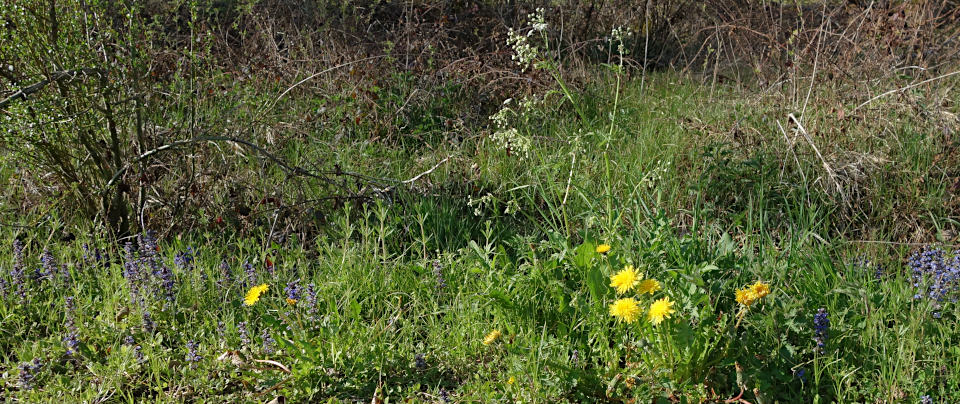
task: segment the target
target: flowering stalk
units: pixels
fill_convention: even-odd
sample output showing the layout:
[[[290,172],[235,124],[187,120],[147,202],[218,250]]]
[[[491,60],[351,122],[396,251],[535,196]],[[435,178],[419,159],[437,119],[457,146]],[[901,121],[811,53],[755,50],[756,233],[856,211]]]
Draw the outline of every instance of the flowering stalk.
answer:
[[[149,334],[152,334],[156,327],[154,322],[149,311],[144,309],[142,316],[142,322],[144,331]]]
[[[14,259],[13,268],[11,272],[11,281],[16,289],[16,293],[20,298],[20,304],[26,304],[27,300],[25,281],[26,281],[24,264],[23,261],[23,243],[19,240],[15,239],[13,243],[13,253]]]
[[[221,261],[220,267],[221,277],[216,282],[218,287],[222,289],[231,286],[234,282],[230,268],[230,267],[226,259]]]
[[[145,358],[142,352],[141,346],[137,344],[133,336],[129,335],[124,338],[123,344],[132,348],[134,353],[134,356],[137,362],[137,363],[141,363],[145,362]]]
[[[54,256],[48,249],[45,248],[41,256],[41,262],[42,266],[35,271],[34,279],[41,280],[51,280],[57,272],[58,265]]]
[[[615,125],[615,119],[618,105],[621,82],[621,74],[623,67],[623,58],[625,51],[623,43],[623,36],[622,29],[616,28],[613,32],[612,37],[619,41],[618,51],[619,53],[619,62],[617,66],[615,97],[614,98],[613,110],[610,116],[611,120],[607,137],[607,143],[606,147],[609,147]]]
[[[258,277],[254,268],[253,265],[246,261],[243,266],[245,272],[247,277],[244,286],[254,285],[258,283]]]
[[[67,333],[63,340],[66,350],[66,356],[73,356],[77,351],[79,345],[78,336],[78,330],[74,318],[74,313],[75,309],[73,297],[67,297],[65,301],[65,328]]]
[[[300,279],[295,280],[287,283],[284,291],[287,296],[288,302],[293,301],[294,304],[301,299],[301,290],[299,285]]]
[[[433,263],[433,272],[437,282],[438,291],[442,291],[446,287],[446,283],[445,279],[443,275],[443,269],[441,264],[439,260],[435,260]]]
[[[128,285],[129,291],[130,303],[133,304],[138,301],[141,278],[142,278],[140,264],[139,260],[137,260],[135,251],[132,243],[128,242],[124,246],[125,255],[122,274]]]
[[[666,363],[671,375],[671,379],[674,379],[677,371],[675,352],[676,347],[673,338],[673,333],[671,321],[663,321],[663,318],[669,318],[669,314],[674,312],[671,307],[673,303],[668,297],[654,302],[648,312],[649,321],[643,323],[642,329],[647,336],[647,340],[654,341],[655,346],[658,353],[647,351],[650,361],[654,362],[662,360],[662,356],[652,356],[655,355],[666,353]],[[662,313],[660,320],[654,317],[656,313]]]
[[[186,361],[190,362],[190,369],[196,369],[198,362],[202,361],[202,357],[197,352],[199,344],[192,340],[187,342],[186,346],[188,351],[186,358]]]
[[[273,354],[275,352],[276,340],[272,338],[272,337],[268,329],[264,328],[261,334],[261,337],[263,341],[263,350],[264,354],[269,355]]]
[[[194,251],[192,247],[187,247],[185,250],[176,254],[174,259],[175,265],[184,270],[188,272],[193,269],[193,264],[195,255]]]
[[[39,358],[35,358],[32,362],[23,362],[18,367],[20,372],[19,377],[19,383],[21,388],[25,390],[31,390],[35,387],[33,383],[37,375],[42,367],[42,363]]]
[[[316,322],[318,318],[317,298],[317,294],[315,289],[315,285],[311,283],[312,284],[308,284],[306,292],[306,301],[308,318],[313,322]]]
[[[237,325],[238,331],[241,341],[243,347],[249,347],[251,344],[248,331],[246,322],[239,322]]]
[[[814,338],[817,344],[817,351],[822,353],[824,350],[826,340],[828,337],[828,331],[830,323],[827,310],[824,308],[820,308],[814,316],[814,324],[815,336]]]
[[[63,283],[65,287],[70,285],[72,280],[70,272],[67,264],[61,264],[60,268],[61,270],[60,272]]]
[[[956,302],[960,296],[960,250],[954,252],[952,259],[946,257],[946,252],[941,249],[925,249],[915,252],[908,260],[908,265],[911,269],[911,275],[915,292],[914,299],[920,300],[925,298],[929,300],[934,310],[932,314],[934,318],[941,318],[941,311],[944,301]]]
[[[160,288],[158,291],[165,300],[170,303],[174,302],[175,296],[175,284],[174,275],[171,269],[166,265],[161,265],[156,273],[160,283]]]

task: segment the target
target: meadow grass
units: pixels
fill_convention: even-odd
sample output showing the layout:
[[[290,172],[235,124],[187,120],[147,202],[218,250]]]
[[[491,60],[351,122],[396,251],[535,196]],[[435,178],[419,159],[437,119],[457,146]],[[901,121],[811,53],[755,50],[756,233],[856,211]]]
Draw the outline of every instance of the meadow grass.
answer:
[[[503,402],[716,402],[740,395],[749,402],[852,402],[957,402],[960,382],[956,300],[960,263],[949,250],[942,260],[908,261],[918,246],[876,243],[952,225],[948,171],[940,169],[945,145],[937,139],[938,123],[891,107],[866,114],[891,116],[880,137],[869,119],[849,123],[823,101],[849,102],[835,89],[821,87],[803,121],[839,174],[839,192],[805,140],[793,140],[786,116],[799,106],[788,97],[729,87],[707,87],[675,73],[647,76],[642,92],[638,81],[606,76],[580,91],[577,107],[557,94],[524,106],[516,101],[507,120],[518,136],[504,143],[491,136],[467,137],[454,144],[444,139],[381,143],[325,132],[284,146],[283,156],[293,162],[309,161],[315,143],[344,145],[330,159],[347,170],[394,178],[411,178],[449,155],[451,159],[428,176],[430,183],[373,204],[349,205],[326,216],[322,234],[307,240],[292,234],[278,241],[267,223],[242,231],[212,222],[187,234],[145,235],[115,243],[90,224],[72,222],[54,209],[25,217],[4,213],[0,319],[3,395],[16,401],[181,402],[267,402],[281,395],[294,402]],[[616,293],[609,278],[628,265],[662,285],[652,294]],[[636,322],[617,321],[608,306],[624,297],[635,298],[644,312]],[[759,282],[769,283],[772,292],[747,306],[735,301],[735,291]],[[653,301],[665,298],[673,302],[673,316],[654,326],[644,313]],[[268,288],[252,305],[243,304],[250,288],[263,284]],[[266,169],[262,181],[275,183],[282,174]],[[6,163],[0,173],[8,183],[16,176]],[[598,253],[598,244],[610,244],[610,252]]]

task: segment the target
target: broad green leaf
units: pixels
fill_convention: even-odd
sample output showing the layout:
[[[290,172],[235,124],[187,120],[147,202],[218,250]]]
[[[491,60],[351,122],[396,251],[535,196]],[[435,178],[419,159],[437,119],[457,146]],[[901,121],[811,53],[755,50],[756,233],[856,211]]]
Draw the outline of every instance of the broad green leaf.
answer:
[[[608,290],[605,277],[598,268],[591,268],[588,273],[587,278],[587,284],[593,298],[597,301],[602,301]]]
[[[581,269],[585,269],[589,267],[593,259],[597,254],[595,251],[595,245],[590,242],[585,242],[576,248],[574,257],[573,261],[576,266]]]

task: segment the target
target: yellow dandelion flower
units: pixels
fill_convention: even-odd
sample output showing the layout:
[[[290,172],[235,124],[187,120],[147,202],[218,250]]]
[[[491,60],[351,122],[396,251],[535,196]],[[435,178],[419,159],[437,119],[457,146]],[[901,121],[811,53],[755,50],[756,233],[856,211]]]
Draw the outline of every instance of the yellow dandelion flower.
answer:
[[[611,250],[611,246],[608,244],[600,244],[598,245],[597,245],[595,250],[596,252],[601,254],[605,254]]]
[[[771,289],[769,284],[759,281],[749,287],[758,298],[762,298],[766,296],[770,293]]]
[[[744,288],[746,289],[737,290],[735,293],[735,298],[738,303],[744,306],[748,307],[751,305],[759,298],[752,288]]]
[[[507,379],[507,384],[512,385],[516,382],[516,378],[514,376],[510,376],[508,380]]]
[[[611,316],[616,317],[619,322],[623,322],[630,323],[634,322],[639,318],[641,311],[635,299],[631,298],[624,298],[616,301],[609,306],[609,312]]]
[[[610,286],[616,288],[618,294],[623,294],[630,290],[639,283],[641,276],[637,272],[632,265],[626,265],[624,269],[612,276]]]
[[[642,294],[647,293],[652,294],[661,289],[661,284],[657,280],[653,279],[646,279],[639,283],[637,290],[638,294]]]
[[[668,297],[667,297],[654,301],[651,305],[648,312],[648,320],[654,325],[658,325],[665,319],[669,319],[671,314],[672,314],[676,311],[672,307],[675,303]]]
[[[266,284],[260,284],[262,285],[253,286],[246,294],[244,300],[244,304],[248,306],[252,306],[259,301],[262,294],[267,291],[269,286]]]
[[[495,329],[486,335],[483,341],[484,346],[485,345],[489,345],[493,343],[500,338],[502,334],[501,333],[498,329]]]

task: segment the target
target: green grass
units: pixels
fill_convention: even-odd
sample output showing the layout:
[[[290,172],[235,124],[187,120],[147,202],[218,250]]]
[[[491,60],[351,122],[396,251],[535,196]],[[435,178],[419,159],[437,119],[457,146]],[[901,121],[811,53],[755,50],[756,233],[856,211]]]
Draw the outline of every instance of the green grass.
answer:
[[[452,159],[428,176],[430,183],[380,203],[329,211],[316,237],[272,239],[270,223],[205,225],[185,234],[163,233],[157,250],[126,257],[121,246],[101,237],[98,229],[52,208],[43,215],[7,216],[0,253],[4,291],[0,315],[0,349],[3,396],[30,403],[61,399],[120,402],[264,402],[281,395],[294,402],[413,401],[518,402],[695,402],[723,400],[738,395],[754,403],[919,401],[924,394],[939,402],[960,401],[954,387],[960,384],[956,304],[949,301],[936,310],[927,299],[918,299],[905,259],[915,247],[872,242],[929,239],[958,222],[950,202],[949,145],[935,140],[940,126],[891,104],[864,116],[899,116],[881,137],[869,119],[843,121],[826,105],[855,103],[836,89],[819,88],[804,120],[831,166],[842,168],[842,195],[832,191],[821,162],[803,139],[790,146],[778,127],[795,108],[783,96],[722,87],[714,91],[673,73],[648,76],[642,93],[638,81],[626,81],[616,98],[613,77],[602,76],[579,92],[580,113],[556,94],[511,118],[510,125],[532,140],[528,155],[503,147],[481,131],[455,145],[431,130],[436,121],[417,121],[427,135],[382,143],[323,131],[279,146],[284,157],[304,165],[316,151],[335,143],[340,153],[328,158],[346,170],[409,179],[450,155]],[[661,325],[616,323],[607,310],[616,297],[608,277],[629,263],[664,286],[652,296],[635,296],[643,305],[669,295],[677,312]],[[774,292],[745,311],[734,302],[734,291],[760,280],[771,283]],[[814,342],[813,317],[820,307],[829,312],[829,335],[822,350]],[[45,249],[70,272],[32,279]],[[270,286],[260,301],[248,308],[241,303],[248,287],[260,282]],[[27,390],[19,366],[36,358],[41,364]],[[66,356],[68,321],[76,328],[78,352]],[[16,264],[10,247],[16,237],[27,246],[22,264]],[[18,295],[11,268],[25,270],[24,300]],[[298,279],[299,300],[288,305],[284,288]],[[177,265],[175,256],[191,247],[196,256],[188,266]],[[151,265],[171,270],[173,282],[169,301],[163,270],[151,275]],[[85,257],[84,245],[106,251],[103,262]],[[879,164],[844,161],[853,155],[880,156]],[[141,280],[125,278],[125,265],[140,265]],[[265,168],[262,182],[276,182],[282,174]],[[198,362],[187,361],[189,341],[196,342]],[[489,346],[482,339],[495,328],[503,335]],[[864,257],[885,268],[877,278],[873,265],[856,263]],[[593,251],[598,242],[614,247],[606,256]],[[15,180],[6,163],[0,173],[7,183]],[[324,190],[307,188],[305,198],[321,196]],[[243,264],[250,263],[257,279],[252,281]],[[74,310],[64,310],[67,297],[74,298]],[[66,229],[78,239],[59,240]],[[277,341],[265,349],[264,336]],[[281,195],[295,184],[281,184]]]

